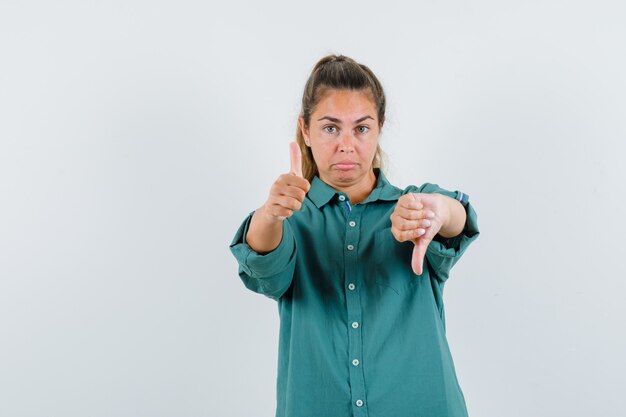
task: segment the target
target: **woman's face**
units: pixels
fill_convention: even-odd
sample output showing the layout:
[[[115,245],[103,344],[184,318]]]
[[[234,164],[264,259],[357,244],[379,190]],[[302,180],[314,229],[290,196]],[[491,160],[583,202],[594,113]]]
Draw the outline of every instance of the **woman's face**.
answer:
[[[374,104],[367,92],[350,90],[329,90],[320,100],[311,116],[308,131],[304,127],[303,117],[299,118],[300,127],[307,144],[311,148],[313,156],[318,168],[320,179],[337,189],[371,181],[373,171],[372,164],[377,147],[379,133],[380,133],[376,109]]]

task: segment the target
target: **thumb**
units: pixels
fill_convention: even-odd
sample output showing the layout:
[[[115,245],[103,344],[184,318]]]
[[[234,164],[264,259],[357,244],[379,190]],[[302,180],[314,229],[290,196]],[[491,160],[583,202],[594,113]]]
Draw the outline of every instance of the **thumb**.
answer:
[[[303,178],[302,169],[302,157],[300,148],[297,142],[290,142],[290,159],[291,161],[290,172],[295,174],[297,176]]]
[[[427,245],[424,245],[424,239],[418,239],[414,241],[415,244],[413,249],[411,265],[413,270],[416,275],[421,275],[423,272],[423,263]]]

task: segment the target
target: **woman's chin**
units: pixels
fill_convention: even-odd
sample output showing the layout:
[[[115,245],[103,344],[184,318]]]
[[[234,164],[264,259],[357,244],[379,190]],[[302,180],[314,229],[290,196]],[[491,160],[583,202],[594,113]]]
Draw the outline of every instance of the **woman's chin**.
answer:
[[[353,183],[357,181],[360,177],[360,173],[357,169],[343,170],[338,169],[333,171],[333,177],[337,182],[346,183]]]

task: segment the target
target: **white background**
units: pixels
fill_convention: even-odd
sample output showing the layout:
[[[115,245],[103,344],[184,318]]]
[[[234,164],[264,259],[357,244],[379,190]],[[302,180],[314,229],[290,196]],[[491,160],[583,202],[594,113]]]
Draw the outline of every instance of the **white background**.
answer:
[[[34,2],[2,0],[0,8],[0,417],[274,416],[278,320],[276,302],[244,288],[228,246],[244,217],[263,203],[276,176],[289,170],[288,142],[293,141],[303,86],[316,60],[329,53],[345,54],[370,67],[381,80],[388,98],[387,121],[380,139],[390,163],[388,178],[399,187],[427,182],[468,193],[477,212],[481,234],[453,269],[445,294],[448,337],[470,415],[478,417],[582,416],[623,416],[626,365],[624,240],[626,105],[626,7],[621,1],[418,1],[402,6],[400,2],[208,2],[204,1]]]

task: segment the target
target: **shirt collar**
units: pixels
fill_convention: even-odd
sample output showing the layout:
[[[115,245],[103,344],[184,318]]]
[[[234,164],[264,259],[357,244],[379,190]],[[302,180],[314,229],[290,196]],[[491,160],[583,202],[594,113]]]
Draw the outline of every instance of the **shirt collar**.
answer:
[[[402,190],[390,184],[383,172],[378,168],[374,168],[374,172],[377,177],[377,184],[370,194],[362,203],[375,202],[373,201],[380,200],[393,201],[399,199],[402,194]],[[336,197],[341,193],[324,182],[316,175],[311,182],[311,187],[307,195],[312,202],[320,209],[332,199]]]

